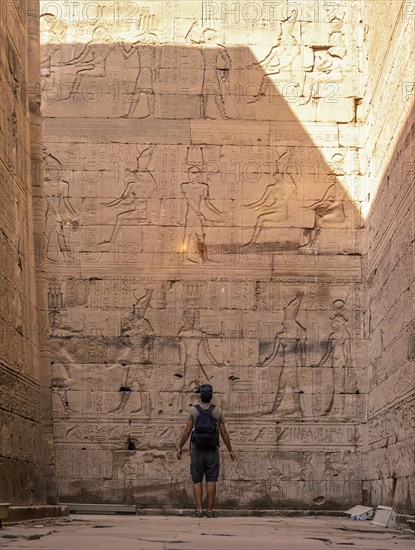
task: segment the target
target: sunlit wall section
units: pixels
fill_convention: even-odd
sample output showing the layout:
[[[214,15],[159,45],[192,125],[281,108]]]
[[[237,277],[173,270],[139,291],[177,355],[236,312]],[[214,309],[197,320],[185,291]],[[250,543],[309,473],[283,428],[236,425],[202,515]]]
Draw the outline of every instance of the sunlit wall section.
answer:
[[[414,312],[415,295],[414,228],[415,213],[414,130],[414,66],[415,9],[412,2],[370,2],[365,2],[364,19],[366,26],[367,60],[367,78],[366,93],[367,115],[365,145],[367,160],[367,217],[368,263],[367,271],[368,299],[367,322],[369,334],[369,356],[368,443],[366,485],[368,499],[371,504],[393,505],[402,512],[413,513],[415,505],[414,461],[415,389],[414,361],[415,357],[415,335]]]
[[[358,2],[311,2],[89,1],[42,3],[42,108],[45,119],[45,179],[50,328],[53,360],[53,407],[57,473],[61,501],[134,503],[140,507],[192,507],[188,457],[179,462],[174,451],[199,382],[212,382],[216,403],[222,407],[239,460],[232,464],[223,448],[219,506],[246,508],[343,508],[362,500],[361,423],[365,418],[364,338],[363,311],[365,300],[361,269],[362,246],[360,128],[362,57],[358,39],[363,35]]]

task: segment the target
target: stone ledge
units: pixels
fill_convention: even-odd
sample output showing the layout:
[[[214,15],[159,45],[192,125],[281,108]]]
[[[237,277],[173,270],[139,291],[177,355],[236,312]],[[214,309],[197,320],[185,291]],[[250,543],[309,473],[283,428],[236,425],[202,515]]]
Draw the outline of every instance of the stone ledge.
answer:
[[[32,506],[10,506],[8,518],[3,520],[3,524],[46,518],[61,517],[69,516],[69,510],[67,506],[59,505],[54,506],[50,505],[36,505]]]
[[[136,505],[112,504],[88,503],[63,503],[69,510],[71,514],[105,514],[111,515],[120,514],[131,514],[136,515]]]
[[[289,510],[285,509],[277,510],[262,510],[240,509],[226,509],[214,508],[220,517],[266,517],[270,516],[293,517],[321,516],[342,517],[344,516],[344,510]],[[174,515],[185,516],[194,514],[194,509],[160,508],[155,508],[137,509],[137,515]]]

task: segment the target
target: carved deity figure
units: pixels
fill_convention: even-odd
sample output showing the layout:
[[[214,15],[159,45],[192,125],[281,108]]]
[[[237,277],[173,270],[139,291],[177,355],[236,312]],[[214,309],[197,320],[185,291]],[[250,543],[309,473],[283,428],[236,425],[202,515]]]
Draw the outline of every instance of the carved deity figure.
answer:
[[[293,33],[298,15],[294,9],[289,17],[284,21],[281,22],[279,31],[276,42],[265,57],[261,60],[253,64],[254,67],[261,68],[265,73],[262,78],[258,93],[254,95],[248,102],[250,103],[258,101],[261,97],[265,96],[269,85],[268,81],[270,76],[278,75],[286,68],[291,74],[292,66],[296,58],[300,55],[301,49],[299,44]]]
[[[202,118],[216,118],[216,114],[212,109],[211,102],[213,101],[217,111],[222,119],[228,119],[222,88],[229,80],[229,72],[231,68],[231,59],[225,47],[217,42],[217,33],[214,29],[206,28],[199,32],[198,24],[194,23],[186,36],[192,43],[200,45],[202,57],[202,82],[200,114]]]
[[[320,367],[328,363],[332,369],[332,383],[330,384],[331,390],[328,397],[328,401],[323,411],[322,415],[327,415],[334,412],[344,413],[345,390],[346,374],[352,375],[352,371],[351,336],[347,328],[347,319],[341,314],[336,314],[332,320],[332,326],[333,330],[328,337],[326,351],[324,355],[316,366]]]
[[[252,203],[244,206],[262,212],[258,215],[253,234],[248,244],[257,243],[259,237],[265,225],[279,224],[288,220],[288,202],[294,195],[297,191],[297,187],[292,177],[288,174],[274,173],[274,183],[268,186],[260,199]]]
[[[275,400],[270,412],[272,413],[278,410],[289,387],[291,388],[294,408],[291,412],[302,415],[303,413],[300,395],[301,391],[299,386],[298,373],[298,368],[305,366],[305,352],[306,330],[296,319],[304,294],[303,292],[298,292],[296,297],[284,309],[284,320],[282,323],[283,330],[276,334],[272,351],[270,355],[259,364],[260,367],[268,367],[278,356],[279,360],[280,371]]]
[[[320,88],[322,84],[332,84],[342,82],[344,77],[343,70],[344,61],[347,54],[347,50],[342,31],[343,21],[335,16],[330,22],[330,30],[328,38],[328,48],[320,51],[316,51],[314,55],[314,62],[313,71],[306,73],[303,91],[303,96],[299,105],[304,105],[310,102],[310,100],[318,100],[321,95]],[[334,87],[325,86],[328,91],[336,91],[331,89]]]
[[[200,357],[201,347],[205,355],[213,365],[219,367],[223,366],[214,357],[210,350],[208,339],[208,334],[199,327],[200,313],[198,310],[185,310],[183,314],[184,323],[178,332],[179,340],[179,359],[182,372],[177,373],[179,377],[183,377],[182,391],[189,392],[196,392],[202,383],[208,382],[212,379],[207,373]]]
[[[137,159],[137,168],[133,170],[129,169],[125,169],[125,188],[123,192],[120,196],[109,202],[103,204],[104,207],[119,209],[109,238],[98,243],[98,245],[113,244],[117,237],[121,229],[125,225],[136,225],[141,226],[148,222],[148,199],[152,197],[157,188],[157,184],[152,174],[148,168],[155,146],[153,145],[143,150]]]
[[[218,210],[210,201],[208,184],[202,182],[203,178],[203,173],[198,167],[194,166],[188,169],[188,181],[181,184],[181,190],[187,204],[185,219],[185,229],[182,244],[182,252],[189,261],[196,263],[202,263],[207,261],[207,257],[205,245],[205,232],[204,223],[209,220],[206,215],[213,214],[215,219],[209,219],[210,222],[217,223],[224,223],[223,213]]]
[[[71,232],[76,231],[79,225],[79,217],[70,200],[70,191],[69,182],[62,178],[63,171],[63,167],[59,160],[52,155],[49,154],[44,157],[44,184],[46,200],[46,225],[48,233],[47,246],[47,258],[52,261],[59,261],[59,257],[55,252],[59,251],[65,261],[71,261],[71,257],[70,236]]]
[[[141,410],[142,406],[140,394],[142,387],[142,382],[137,371],[137,365],[149,365],[153,364],[154,354],[154,330],[151,324],[145,317],[147,310],[150,306],[153,290],[151,289],[146,289],[146,293],[137,300],[133,307],[132,314],[128,320],[124,321],[121,333],[121,339],[122,349],[116,348],[117,362],[123,366],[122,377],[120,389],[121,397],[120,403],[109,412],[114,412],[119,410],[123,410],[131,399],[132,393],[134,393],[134,398],[133,409],[129,412],[137,412]]]
[[[82,80],[86,77],[93,77],[104,78],[106,75],[106,65],[108,56],[114,51],[115,45],[111,44],[112,40],[106,29],[102,27],[97,27],[93,33],[91,41],[86,44],[81,52],[71,60],[62,62],[59,64],[67,67],[74,66],[77,68],[75,78],[71,86],[70,85],[68,94],[60,97],[60,100],[66,100],[74,96],[79,90]]]
[[[312,464],[312,453],[307,451],[303,453],[303,463],[300,475],[300,479],[302,482],[302,489],[301,501],[303,504],[312,502],[312,501],[315,496],[316,485],[315,472],[314,468]]]
[[[300,248],[305,252],[313,251],[317,242],[317,238],[323,225],[332,223],[336,224],[344,221],[346,217],[345,215],[344,202],[346,198],[346,192],[341,182],[336,179],[334,183],[328,187],[322,198],[318,201],[309,206],[303,207],[314,211],[315,219],[313,228],[304,230],[304,235],[307,240]]]
[[[121,118],[132,117],[141,101],[145,102],[145,107],[143,113],[136,118],[156,117],[156,99],[154,87],[155,83],[159,78],[161,48],[157,48],[159,40],[156,34],[146,31],[141,31],[137,36],[135,42],[128,47],[122,43],[122,51],[124,59],[127,60],[135,56],[138,61],[138,71],[131,95],[131,100],[128,111]]]

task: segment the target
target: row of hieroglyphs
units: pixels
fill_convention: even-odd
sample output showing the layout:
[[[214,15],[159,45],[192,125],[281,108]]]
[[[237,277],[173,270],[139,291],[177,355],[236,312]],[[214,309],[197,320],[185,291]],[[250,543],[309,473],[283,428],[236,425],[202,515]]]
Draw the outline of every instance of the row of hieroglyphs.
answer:
[[[322,447],[326,448],[345,447],[360,447],[362,442],[358,425],[320,424],[315,423],[304,425],[300,425],[286,421],[276,426],[263,422],[258,422],[255,426],[251,426],[244,421],[237,424],[231,418],[228,422],[230,432],[236,445],[245,450],[249,450],[253,443],[264,449],[271,447],[280,451],[286,448],[293,450],[305,447],[314,450]],[[167,449],[175,447],[181,433],[181,426],[158,422],[148,423],[134,421],[130,424],[126,422],[76,422],[65,420],[56,423],[54,429],[56,441],[60,443],[73,442],[96,445],[97,444],[112,450],[119,450],[127,447],[128,441],[132,442],[136,450],[155,449]]]
[[[60,309],[73,308],[79,306],[98,309],[118,308],[122,310],[130,310],[139,297],[145,295],[148,288],[152,290],[148,311],[170,309],[179,306],[186,308],[197,308],[203,310],[247,310],[267,312],[282,310],[300,290],[304,292],[301,309],[323,312],[334,309],[351,311],[361,311],[365,309],[365,297],[364,288],[361,282],[344,278],[315,281],[294,276],[281,279],[263,277],[257,278],[246,277],[237,273],[234,277],[224,276],[210,277],[206,279],[186,278],[181,280],[175,275],[169,279],[149,274],[108,274],[105,278],[86,274],[82,276],[68,273],[51,275],[49,282],[49,307]],[[81,330],[83,335],[95,335],[116,336],[117,334],[99,328],[97,323],[96,330]],[[355,333],[355,337],[361,337],[360,329]]]
[[[348,449],[343,451],[317,451],[313,450],[292,452],[277,451],[242,453],[236,463],[223,462],[221,475],[222,487],[222,499],[232,498],[233,493],[243,491],[239,498],[240,505],[244,506],[254,487],[247,490],[238,485],[238,482],[255,483],[264,500],[271,503],[294,500],[309,504],[318,498],[323,502],[316,502],[321,505],[326,500],[341,501],[349,503],[359,495],[360,453]],[[104,490],[112,490],[117,492],[120,501],[144,504],[150,495],[152,503],[156,494],[163,501],[175,502],[187,500],[184,477],[187,469],[186,464],[178,464],[174,456],[174,451],[104,451],[98,448],[76,447],[61,444],[57,448],[57,459],[61,491],[66,496],[72,493],[70,485],[73,480],[83,478],[86,491],[94,494],[91,482],[101,479]]]

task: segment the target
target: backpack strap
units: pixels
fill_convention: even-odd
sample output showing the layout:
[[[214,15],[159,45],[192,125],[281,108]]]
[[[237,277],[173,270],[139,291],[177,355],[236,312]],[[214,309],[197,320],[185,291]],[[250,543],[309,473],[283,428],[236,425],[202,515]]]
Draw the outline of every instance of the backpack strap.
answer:
[[[215,404],[211,404],[208,409],[208,410],[211,414],[213,410],[216,406]]]
[[[202,413],[203,411],[203,409],[200,404],[196,404],[195,407],[199,413]]]

